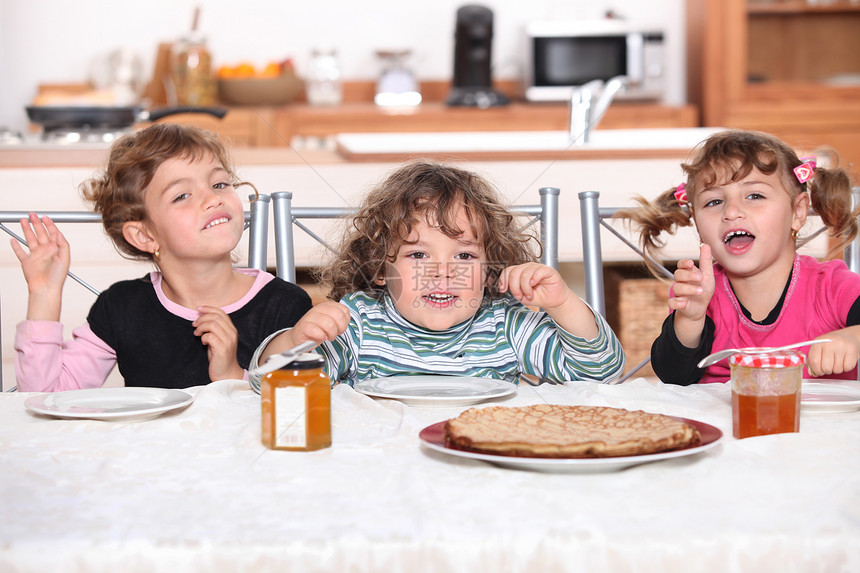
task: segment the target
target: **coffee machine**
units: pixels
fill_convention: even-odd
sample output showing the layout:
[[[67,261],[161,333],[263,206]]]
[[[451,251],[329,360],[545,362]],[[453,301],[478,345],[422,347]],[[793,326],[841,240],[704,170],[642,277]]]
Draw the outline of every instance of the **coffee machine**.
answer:
[[[493,14],[490,9],[479,5],[464,5],[457,10],[455,36],[454,73],[451,90],[446,103],[450,106],[467,106],[485,108],[508,104],[508,97],[492,88],[491,71],[491,56],[493,29]]]

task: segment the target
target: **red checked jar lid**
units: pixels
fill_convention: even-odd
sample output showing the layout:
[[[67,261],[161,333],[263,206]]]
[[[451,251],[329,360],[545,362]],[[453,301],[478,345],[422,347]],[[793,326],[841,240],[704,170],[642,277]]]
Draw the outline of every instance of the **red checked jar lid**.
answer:
[[[754,354],[743,354],[739,353],[731,356],[730,361],[730,365],[754,368],[788,368],[792,367],[803,366],[805,362],[805,355],[796,351],[784,351],[776,353],[767,353],[767,349],[761,348],[762,352]]]

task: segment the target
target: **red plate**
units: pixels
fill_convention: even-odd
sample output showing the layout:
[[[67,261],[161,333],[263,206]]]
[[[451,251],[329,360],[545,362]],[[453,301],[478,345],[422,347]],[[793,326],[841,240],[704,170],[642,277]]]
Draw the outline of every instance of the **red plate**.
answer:
[[[503,467],[548,472],[567,472],[586,473],[615,471],[632,466],[660,460],[693,455],[715,447],[724,434],[714,426],[694,420],[671,416],[674,419],[691,424],[701,433],[701,444],[677,450],[632,456],[597,458],[537,458],[515,457],[464,451],[449,447],[445,443],[444,421],[433,424],[420,431],[419,438],[427,448],[453,456],[481,460]]]

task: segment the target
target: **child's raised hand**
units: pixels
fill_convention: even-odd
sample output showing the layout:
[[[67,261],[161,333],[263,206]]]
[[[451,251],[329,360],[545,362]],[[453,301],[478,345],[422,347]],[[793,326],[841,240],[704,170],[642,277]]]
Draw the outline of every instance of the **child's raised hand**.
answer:
[[[27,320],[59,320],[62,290],[70,263],[70,250],[68,242],[50,218],[46,217],[39,218],[35,213],[30,213],[29,219],[21,219],[20,223],[24,237],[27,242],[29,253],[16,239],[11,239],[11,246],[20,263],[28,288],[29,298],[28,303]]]
[[[324,301],[311,308],[296,324],[291,330],[285,333],[290,335],[290,347],[295,346],[309,340],[319,343],[333,339],[346,330],[350,320],[349,310],[345,305],[331,301]],[[278,351],[288,350],[284,348]]]
[[[817,338],[829,338],[833,342],[814,345],[809,347],[807,355],[807,369],[810,376],[815,377],[833,374],[841,374],[852,370],[857,364],[860,357],[860,326],[854,326],[825,334]]]
[[[669,308],[675,310],[691,321],[697,321],[704,320],[706,310],[715,290],[715,284],[713,266],[713,260],[710,247],[704,243],[700,249],[700,258],[698,268],[693,260],[685,259],[680,261],[674,275],[675,280],[668,303]]]
[[[198,308],[200,315],[192,324],[195,328],[194,334],[201,338],[201,342],[206,345],[209,362],[209,376],[211,381],[226,379],[242,379],[245,371],[239,366],[237,358],[238,340],[238,332],[229,316],[220,308],[209,306],[202,306]]]
[[[274,337],[264,349],[259,359],[259,364],[263,364],[272,355],[286,351],[310,339],[318,344],[334,338],[345,331],[350,321],[350,311],[345,305],[331,301],[324,301],[314,306],[298,321],[294,327]]]
[[[527,263],[506,268],[502,271],[499,281],[499,291],[508,292],[523,304],[540,307],[562,328],[572,334],[588,339],[594,338],[599,332],[593,313],[588,307],[567,285],[557,270],[539,263]]]
[[[545,265],[537,263],[526,263],[505,268],[500,275],[498,287],[501,292],[508,292],[518,300],[527,305],[538,306],[548,311],[566,304],[575,295],[568,287],[557,270]]]

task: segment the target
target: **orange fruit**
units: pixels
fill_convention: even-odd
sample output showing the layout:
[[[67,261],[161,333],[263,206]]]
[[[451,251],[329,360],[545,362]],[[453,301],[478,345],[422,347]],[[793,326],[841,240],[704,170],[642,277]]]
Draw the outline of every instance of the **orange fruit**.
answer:
[[[231,66],[227,66],[225,65],[218,68],[217,74],[219,78],[227,79],[235,77],[235,69]]]
[[[266,65],[265,69],[261,72],[260,77],[278,77],[281,73],[281,66],[277,63],[271,62]]]
[[[256,71],[255,67],[251,64],[247,62],[243,62],[234,68],[235,73],[235,77],[244,78],[248,78],[256,76]]]

